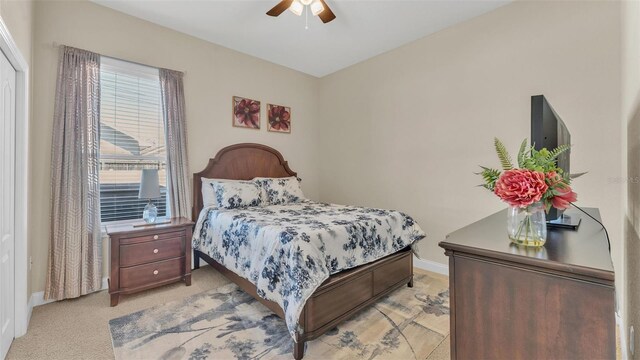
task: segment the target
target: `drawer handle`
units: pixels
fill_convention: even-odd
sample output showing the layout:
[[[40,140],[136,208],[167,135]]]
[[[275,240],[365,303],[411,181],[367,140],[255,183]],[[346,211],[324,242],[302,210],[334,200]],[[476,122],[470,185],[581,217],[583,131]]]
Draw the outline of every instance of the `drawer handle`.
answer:
[[[159,239],[158,238],[158,235],[154,235],[153,238],[155,240]]]
[[[155,254],[157,254],[159,250],[158,249],[154,249],[153,252]]]
[[[160,272],[158,270],[154,270],[153,273],[155,275],[156,275]]]

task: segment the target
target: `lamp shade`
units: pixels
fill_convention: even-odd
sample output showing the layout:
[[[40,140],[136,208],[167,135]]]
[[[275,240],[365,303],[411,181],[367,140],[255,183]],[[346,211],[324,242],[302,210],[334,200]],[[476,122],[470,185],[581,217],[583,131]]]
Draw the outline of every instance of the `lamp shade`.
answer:
[[[316,16],[322,12],[323,10],[324,12],[324,7],[322,3],[318,0],[315,0],[311,5],[311,11],[314,16]]]
[[[289,10],[298,16],[301,16],[302,12],[303,12],[304,6],[299,0],[294,0],[291,4],[289,8]]]
[[[139,194],[139,199],[150,199],[157,198],[161,197],[158,174],[158,169],[143,169],[140,183]]]

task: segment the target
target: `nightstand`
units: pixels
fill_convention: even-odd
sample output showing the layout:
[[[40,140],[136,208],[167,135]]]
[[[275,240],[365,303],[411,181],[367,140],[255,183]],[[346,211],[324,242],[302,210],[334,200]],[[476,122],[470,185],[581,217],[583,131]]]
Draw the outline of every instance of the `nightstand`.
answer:
[[[107,232],[110,238],[110,268],[109,291],[111,298],[111,306],[116,306],[119,301],[120,295],[133,293],[157,287],[179,281],[185,281],[187,286],[191,286],[191,243],[193,222],[185,218],[173,218],[169,223],[156,225],[136,226],[132,224],[107,225]]]

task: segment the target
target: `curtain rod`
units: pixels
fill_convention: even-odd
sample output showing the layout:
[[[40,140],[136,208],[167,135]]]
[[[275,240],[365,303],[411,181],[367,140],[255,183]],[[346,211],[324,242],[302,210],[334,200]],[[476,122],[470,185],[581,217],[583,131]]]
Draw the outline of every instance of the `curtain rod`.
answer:
[[[134,64],[143,66],[148,67],[159,69],[159,67],[142,63],[128,60],[111,56],[100,54],[98,55],[109,58]],[[63,44],[60,44],[54,41],[52,44],[54,48],[56,48],[62,45],[67,46]],[[186,75],[187,71],[172,70],[181,72],[185,77]]]

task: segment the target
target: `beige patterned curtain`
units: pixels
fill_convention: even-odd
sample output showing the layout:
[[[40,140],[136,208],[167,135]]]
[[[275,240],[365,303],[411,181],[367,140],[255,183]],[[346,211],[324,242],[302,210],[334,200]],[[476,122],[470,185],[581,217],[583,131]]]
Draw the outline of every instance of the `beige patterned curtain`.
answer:
[[[101,237],[98,170],[99,142],[100,66],[100,56],[94,53],[61,45],[57,82],[53,132],[51,182],[51,229],[47,280],[44,299],[58,300],[77,297],[100,289],[102,281]]]
[[[160,79],[163,113],[165,127],[167,152],[168,188],[172,217],[183,217],[190,218],[191,209],[190,204],[189,176],[187,158],[185,106],[183,83],[183,73],[166,69],[160,69]]]

